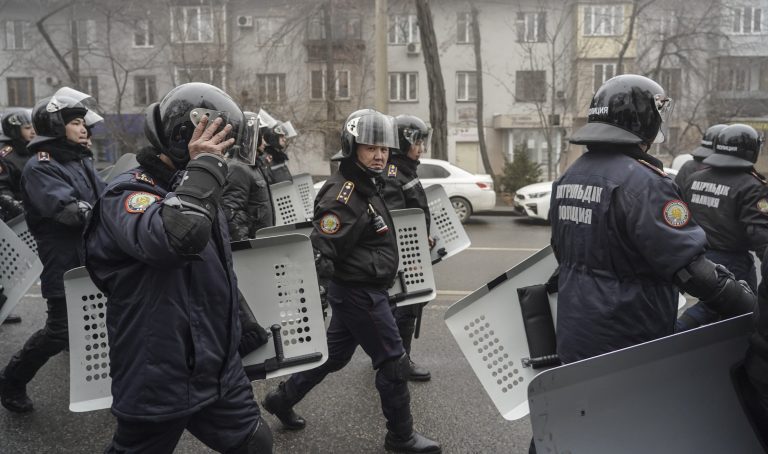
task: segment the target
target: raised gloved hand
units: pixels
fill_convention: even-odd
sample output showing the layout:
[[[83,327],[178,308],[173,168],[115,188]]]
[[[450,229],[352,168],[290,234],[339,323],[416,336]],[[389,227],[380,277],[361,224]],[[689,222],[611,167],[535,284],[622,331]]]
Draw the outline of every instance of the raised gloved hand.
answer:
[[[244,321],[242,324],[242,333],[240,342],[237,350],[242,358],[269,342],[269,333],[255,321]]]

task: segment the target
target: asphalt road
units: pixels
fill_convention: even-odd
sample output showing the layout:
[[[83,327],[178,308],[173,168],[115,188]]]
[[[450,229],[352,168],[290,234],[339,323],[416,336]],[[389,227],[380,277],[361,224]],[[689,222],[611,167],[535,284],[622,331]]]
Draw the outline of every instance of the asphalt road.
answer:
[[[417,429],[441,442],[445,453],[526,453],[531,435],[528,419],[515,422],[506,421],[499,414],[475,377],[443,322],[444,311],[457,300],[491,280],[549,242],[549,227],[512,217],[474,216],[465,227],[472,241],[471,248],[435,267],[439,298],[425,308],[421,339],[414,341],[413,358],[431,370],[433,378],[431,382],[411,384],[412,411]],[[360,349],[345,369],[330,376],[297,405],[296,410],[308,420],[307,427],[299,432],[283,431],[278,420],[269,415],[265,416],[273,430],[276,453],[383,453],[384,422],[374,384],[374,374],[367,356]],[[0,407],[0,454],[29,453],[100,453],[108,443],[114,428],[114,418],[108,410],[85,413],[68,412],[68,356],[64,353],[49,361],[27,388],[37,410],[29,415],[11,414]],[[23,316],[22,324],[0,326],[0,368],[31,334],[44,323],[45,305],[36,285],[15,311]],[[211,452],[186,433],[176,450],[180,453]],[[276,379],[254,383],[255,394],[259,400],[280,381]]]

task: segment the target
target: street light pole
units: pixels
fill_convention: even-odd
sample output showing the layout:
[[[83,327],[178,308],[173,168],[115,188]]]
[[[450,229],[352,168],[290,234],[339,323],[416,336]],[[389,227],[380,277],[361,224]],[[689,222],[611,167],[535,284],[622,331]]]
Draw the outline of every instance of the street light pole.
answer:
[[[383,113],[388,113],[388,96],[387,92],[388,86],[387,59],[387,42],[388,28],[387,5],[387,0],[375,0],[375,105],[377,110]]]

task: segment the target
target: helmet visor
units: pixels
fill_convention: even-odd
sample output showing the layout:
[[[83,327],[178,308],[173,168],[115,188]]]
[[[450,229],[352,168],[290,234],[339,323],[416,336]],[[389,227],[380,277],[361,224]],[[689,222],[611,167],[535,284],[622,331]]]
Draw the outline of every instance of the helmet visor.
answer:
[[[296,130],[292,125],[290,121],[282,123],[282,127],[285,134],[286,139],[289,139],[298,136],[298,134]]]
[[[653,143],[664,143],[669,127],[669,123],[674,107],[674,102],[671,98],[663,94],[657,94],[654,98],[656,109],[660,116],[662,121],[657,135]]]
[[[258,153],[257,150],[257,143],[258,131],[260,127],[260,121],[258,115],[251,112],[245,113],[246,122],[243,134],[243,138],[240,142],[237,152],[239,158],[251,166],[255,165]]]
[[[275,127],[278,123],[278,121],[263,109],[260,109],[258,114],[260,122],[261,127],[271,128]]]
[[[425,131],[421,129],[417,128],[407,129],[403,131],[403,135],[406,140],[412,145],[421,145],[424,153],[428,152],[431,141],[432,132],[433,132],[432,128],[429,128]],[[409,150],[400,150],[403,152],[407,152]]]
[[[221,130],[228,124],[232,124],[232,132],[224,139],[235,138],[235,144],[242,146],[243,141],[247,139],[247,130],[242,123],[242,112],[237,112],[219,111],[197,107],[190,110],[189,115],[190,120],[196,128],[202,119],[202,118],[207,117],[209,121],[213,121],[218,118],[223,119],[220,128]]]
[[[84,118],[86,125],[90,127],[104,120],[100,113],[101,110],[97,102],[92,96],[69,87],[62,87],[52,96],[46,106],[46,110],[50,113],[58,112],[64,109],[73,108],[83,108],[87,110]]]
[[[399,146],[398,142],[397,125],[395,118],[391,116],[376,113],[374,114],[367,114],[360,117],[354,118],[347,122],[345,126],[347,132],[355,137],[355,142],[361,144],[391,148],[397,149]]]

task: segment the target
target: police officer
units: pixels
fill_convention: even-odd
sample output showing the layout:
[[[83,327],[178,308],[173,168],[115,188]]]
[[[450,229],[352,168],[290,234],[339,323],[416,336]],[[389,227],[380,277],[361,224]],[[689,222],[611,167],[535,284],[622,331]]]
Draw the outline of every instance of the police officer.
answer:
[[[257,230],[274,225],[274,213],[269,186],[259,164],[256,146],[260,128],[257,114],[250,112],[245,113],[249,125],[246,131],[247,138],[242,146],[233,148],[228,161],[228,172],[227,181],[222,198],[222,203],[228,220],[229,230],[232,241],[238,241],[253,238]]]
[[[716,263],[723,265],[739,279],[745,281],[753,291],[757,290],[756,268],[750,251],[755,251],[761,258],[768,247],[768,181],[754,169],[763,140],[752,127],[740,123],[722,128],[716,137],[714,153],[703,160],[704,169],[692,174],[688,179],[683,192],[694,218],[706,233],[708,245],[706,257]],[[696,304],[685,312],[678,320],[676,330],[681,331],[718,320],[719,316],[705,305]]]
[[[68,342],[67,317],[63,278],[63,273],[82,264],[82,247],[81,236],[92,207],[105,185],[93,169],[92,155],[85,145],[87,139],[86,122],[100,117],[87,107],[92,101],[91,96],[64,86],[51,97],[38,102],[33,111],[34,128],[38,135],[29,143],[28,148],[33,154],[23,171],[21,188],[26,220],[31,233],[35,239],[43,266],[41,278],[42,296],[47,300],[48,312],[45,327],[33,334],[0,373],[0,399],[4,407],[11,411],[23,413],[33,411],[33,404],[26,392],[26,385],[49,359],[64,349]]]
[[[329,280],[326,298],[333,311],[327,334],[329,358],[323,365],[311,370],[295,374],[268,394],[263,403],[264,408],[278,417],[286,428],[295,430],[304,428],[305,420],[294,412],[293,407],[328,374],[342,369],[350,360],[358,345],[369,355],[376,373],[376,383],[388,429],[385,439],[385,447],[390,450],[411,453],[441,453],[440,445],[414,431],[407,380],[408,360],[389,304],[387,290],[395,278],[398,265],[398,255],[392,219],[381,195],[382,178],[390,149],[398,147],[396,126],[393,118],[377,112],[371,112],[346,120],[341,137],[343,156],[339,171],[330,178],[317,195],[311,239],[316,252],[316,263],[320,280]]]
[[[21,174],[24,167],[31,155],[27,149],[27,145],[36,135],[31,118],[31,109],[12,109],[4,113],[0,122],[2,132],[0,132],[0,195],[7,195],[21,201]]]
[[[287,138],[286,123],[279,122],[272,127],[268,127],[264,133],[265,147],[265,151],[268,156],[268,160],[270,163],[270,175],[272,179],[271,184],[287,181],[293,181],[292,176],[287,164],[288,156],[286,152],[287,144]]]
[[[225,219],[219,205],[228,170],[223,154],[243,131],[245,119],[237,104],[224,92],[208,84],[190,83],[173,88],[160,102],[146,108],[145,131],[154,151],[144,150],[136,156],[140,166],[117,177],[108,185],[96,207],[86,235],[86,266],[96,285],[108,295],[106,319],[109,337],[113,399],[112,412],[117,416],[117,427],[108,453],[171,453],[185,429],[215,451],[231,453],[267,453],[272,451],[272,433],[262,419],[237,351],[240,338],[237,289]]]
[[[706,304],[726,317],[752,311],[754,295],[747,286],[737,282],[727,270],[705,258],[706,238],[704,231],[695,223],[676,185],[663,171],[661,163],[647,153],[650,146],[664,140],[660,128],[671,104],[662,87],[650,79],[636,75],[621,75],[608,80],[598,89],[591,102],[587,124],[572,135],[571,143],[586,145],[588,150],[553,184],[550,214],[552,225],[551,243],[559,265],[557,331],[557,351],[564,364],[672,334],[674,329],[679,289],[706,300]]]
[[[424,189],[419,180],[416,172],[421,155],[425,150],[431,131],[424,121],[417,117],[410,115],[400,115],[395,118],[397,124],[399,149],[392,149],[384,180],[385,184],[382,194],[388,209],[420,208],[424,212],[428,236],[430,224],[430,215],[428,203]],[[415,330],[416,320],[424,304],[414,304],[395,308],[394,313],[401,339],[409,359],[408,379],[414,381],[427,381],[431,379],[430,371],[413,362],[411,355],[411,346]],[[430,237],[430,247],[432,242]]]
[[[702,161],[713,153],[714,142],[718,134],[726,125],[720,124],[716,124],[707,129],[701,140],[700,145],[690,153],[693,158],[682,165],[674,179],[675,182],[682,191],[687,185],[687,181],[690,175],[707,167]],[[686,202],[691,202],[686,199]]]

